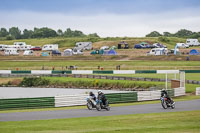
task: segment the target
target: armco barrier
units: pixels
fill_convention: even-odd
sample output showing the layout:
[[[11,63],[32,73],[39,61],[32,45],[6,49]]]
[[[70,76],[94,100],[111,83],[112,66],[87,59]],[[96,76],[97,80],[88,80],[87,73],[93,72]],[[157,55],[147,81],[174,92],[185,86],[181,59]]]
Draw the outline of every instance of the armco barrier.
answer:
[[[12,109],[29,108],[36,108],[55,107],[73,106],[82,105],[86,105],[86,99],[88,96],[88,94],[80,94],[78,95],[64,95],[52,97],[47,97],[31,98],[27,98],[7,99],[0,99],[0,110]],[[160,99],[161,93],[160,89],[156,91],[143,91],[133,92],[119,93],[115,93],[105,94],[107,98],[110,103],[121,103],[138,101],[155,100]],[[176,88],[173,90],[167,90],[169,94],[171,97],[176,96],[180,96],[185,95],[185,88]]]
[[[197,87],[196,90],[196,95],[200,95],[200,87]]]
[[[31,70],[31,74],[52,74],[52,71],[50,70]]]
[[[140,101],[153,100],[160,99],[161,93],[161,91],[139,91],[141,92],[137,92],[138,97],[138,101]]]
[[[24,108],[22,109],[27,108],[39,108],[52,107],[56,106],[54,104],[54,97],[40,97],[38,98],[23,98],[7,99],[0,99],[0,109],[4,109],[2,110],[9,109],[19,109]]]
[[[78,95],[67,95],[55,96],[55,107],[72,106],[81,105],[86,105],[86,99],[88,95],[89,94],[80,94]]]
[[[119,93],[105,94],[106,98],[108,99],[109,103],[119,103],[128,102],[132,102],[137,101],[137,92],[131,92],[129,93]]]
[[[11,74],[11,70],[0,70],[0,74]]]
[[[31,71],[11,71],[11,74],[31,74]]]
[[[185,88],[175,88],[174,91],[174,96],[180,96],[185,95]]]

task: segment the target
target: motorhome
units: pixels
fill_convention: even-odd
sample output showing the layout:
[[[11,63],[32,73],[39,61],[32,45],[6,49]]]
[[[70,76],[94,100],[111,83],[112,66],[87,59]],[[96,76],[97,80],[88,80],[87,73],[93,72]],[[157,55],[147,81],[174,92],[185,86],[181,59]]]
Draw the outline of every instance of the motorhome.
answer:
[[[176,43],[178,49],[179,48],[189,48],[189,45],[184,43]]]
[[[188,44],[190,46],[200,46],[200,44],[198,40],[199,39],[188,39],[186,40],[186,44]]]
[[[42,49],[43,51],[47,51],[58,50],[58,44],[47,44],[43,46]]]
[[[4,50],[4,54],[7,55],[19,55],[18,50],[15,48],[7,48]]]
[[[78,42],[75,44],[75,48],[73,49],[82,50],[91,50],[92,48],[92,42]]]
[[[2,44],[0,44],[0,51],[4,51],[7,47],[8,49],[8,45]]]
[[[151,51],[146,54],[148,55],[167,55],[168,51],[168,49],[166,48],[154,48],[150,50]]]

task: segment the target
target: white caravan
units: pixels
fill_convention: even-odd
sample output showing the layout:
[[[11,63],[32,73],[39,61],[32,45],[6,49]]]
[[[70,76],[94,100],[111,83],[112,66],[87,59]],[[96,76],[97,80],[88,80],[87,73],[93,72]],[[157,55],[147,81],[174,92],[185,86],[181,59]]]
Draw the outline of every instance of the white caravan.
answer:
[[[18,50],[15,48],[7,48],[4,50],[4,54],[7,55],[19,55]]]
[[[0,44],[0,51],[4,51],[7,47],[8,49],[8,45],[2,44]]]
[[[47,51],[58,50],[58,44],[47,44],[43,46],[42,49],[43,51]]]
[[[31,49],[31,45],[26,45],[26,43],[24,42],[14,42],[14,45],[8,46],[11,48],[16,48],[18,50],[30,50]]]
[[[198,40],[199,39],[188,39],[186,40],[186,44],[188,44],[190,46],[200,46],[200,44]]]
[[[32,56],[33,55],[33,51],[31,50],[25,50],[23,54],[24,56],[28,56],[31,55]]]
[[[176,43],[178,49],[179,48],[189,48],[189,45],[184,43]]]
[[[146,54],[148,55],[167,55],[168,51],[168,49],[166,48],[154,48],[152,49],[151,50],[151,51]]]
[[[92,42],[78,42],[75,44],[75,48],[73,49],[82,50],[91,50],[92,48]]]

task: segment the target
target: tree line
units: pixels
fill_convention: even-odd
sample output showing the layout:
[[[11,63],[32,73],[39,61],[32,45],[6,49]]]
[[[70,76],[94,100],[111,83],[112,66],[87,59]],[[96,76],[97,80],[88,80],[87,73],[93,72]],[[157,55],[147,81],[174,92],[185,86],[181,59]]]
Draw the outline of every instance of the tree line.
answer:
[[[12,27],[7,30],[6,28],[1,28],[0,31],[0,38],[7,39],[5,40],[22,39],[37,38],[41,38],[58,37],[58,36],[65,37],[100,37],[96,34],[98,33],[94,33],[87,35],[82,32],[83,31],[76,30],[72,30],[69,28],[68,28],[64,31],[63,31],[60,29],[59,29],[56,31],[52,29],[47,27],[39,28],[34,28],[34,30],[31,30],[25,29],[22,31],[17,27]]]
[[[188,38],[199,38],[200,36],[200,32],[193,32],[189,30],[185,29],[182,29],[177,32],[173,34],[174,33],[167,32],[163,32],[163,34],[158,33],[160,32],[154,31],[146,35],[146,37],[158,37],[162,36],[169,37],[173,37]]]

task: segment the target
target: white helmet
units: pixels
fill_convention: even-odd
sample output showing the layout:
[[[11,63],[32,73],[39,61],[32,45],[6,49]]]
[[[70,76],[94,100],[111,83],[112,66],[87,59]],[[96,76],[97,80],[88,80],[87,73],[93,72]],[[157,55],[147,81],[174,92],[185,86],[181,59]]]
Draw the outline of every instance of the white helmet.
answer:
[[[98,94],[101,94],[103,92],[100,90],[98,90]]]

